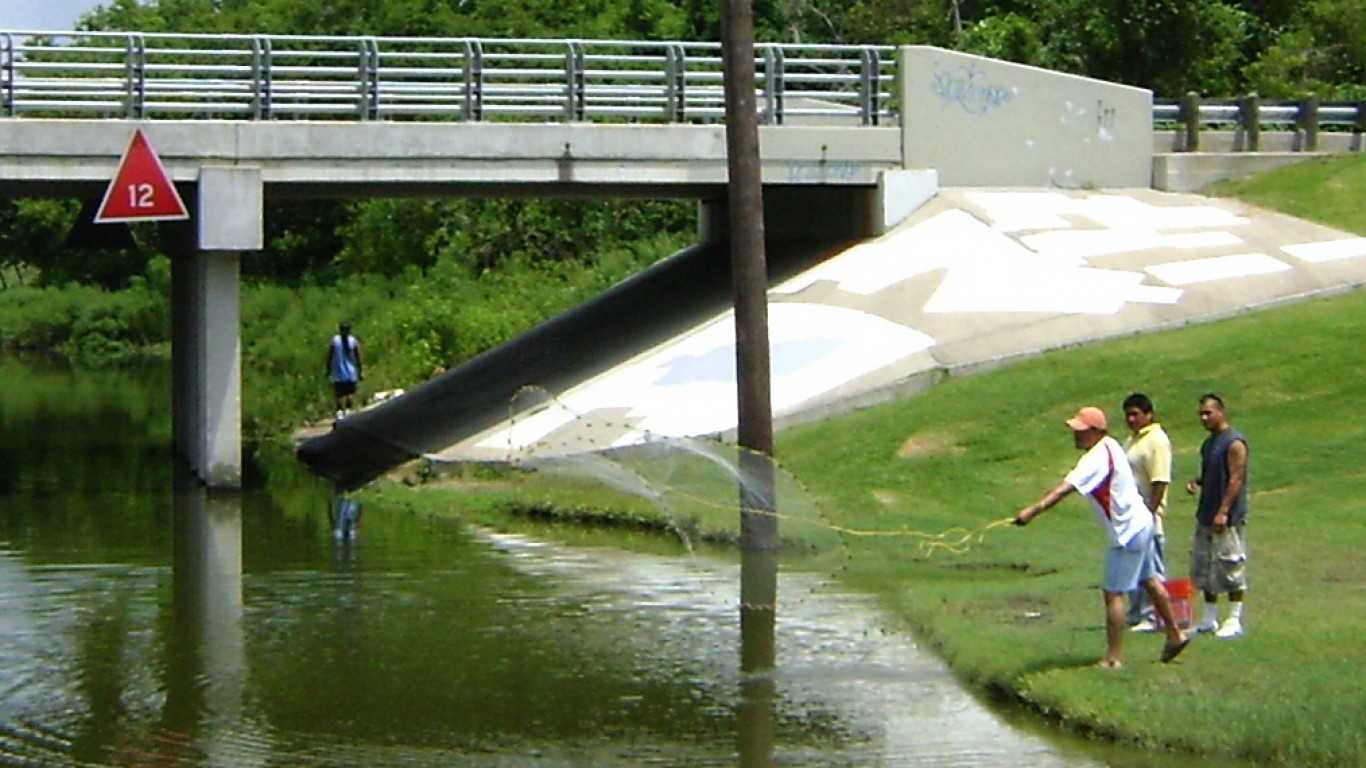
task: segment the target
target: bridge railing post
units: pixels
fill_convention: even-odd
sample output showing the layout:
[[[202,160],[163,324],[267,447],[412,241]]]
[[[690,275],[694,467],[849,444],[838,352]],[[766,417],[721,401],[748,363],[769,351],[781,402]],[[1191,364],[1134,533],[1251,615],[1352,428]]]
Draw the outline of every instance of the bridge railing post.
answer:
[[[1300,150],[1312,152],[1317,151],[1318,145],[1320,99],[1317,93],[1309,93],[1300,102],[1297,117],[1297,127],[1300,133],[1301,141]]]
[[[125,40],[124,62],[125,66],[124,81],[124,117],[130,119],[143,119],[146,115],[145,95],[146,87],[146,47],[144,39],[139,35],[128,35]]]
[[[586,87],[584,46],[578,41],[571,40],[566,43],[565,66],[565,86],[566,90],[565,119],[570,122],[584,121],[586,113]]]
[[[359,40],[357,54],[357,71],[358,75],[357,92],[357,118],[362,121],[376,120],[379,112],[378,59],[378,43],[374,38],[364,37]]]
[[[881,89],[879,80],[880,58],[875,48],[865,47],[860,52],[861,64],[859,101],[862,125],[875,125],[879,123],[881,105],[880,100]]]
[[[3,56],[3,66],[0,66],[0,71],[3,75],[0,85],[3,89],[3,114],[7,117],[15,117],[17,113],[17,107],[15,89],[16,85],[15,80],[16,76],[15,65],[16,57],[14,37],[8,33],[3,33],[0,48],[0,56]]]
[[[1258,151],[1260,144],[1260,111],[1261,101],[1259,95],[1254,92],[1239,100],[1239,126],[1244,138],[1242,150],[1253,152]]]
[[[468,122],[483,120],[483,54],[482,45],[479,40],[470,40],[465,42],[464,83],[464,90],[461,113],[462,119]]]
[[[1199,152],[1201,123],[1200,118],[1200,106],[1201,96],[1196,92],[1190,91],[1180,99],[1179,118],[1185,132],[1183,151],[1188,152]]]
[[[763,50],[763,69],[765,105],[762,114],[762,124],[775,124],[782,125],[784,117],[784,78],[785,56],[782,49],[773,45],[764,45]]]
[[[252,77],[251,114],[253,120],[267,120],[271,118],[273,89],[273,73],[271,53],[271,43],[269,38],[254,36],[251,40],[251,71]]]
[[[665,103],[664,116],[667,123],[679,123],[685,121],[686,111],[685,75],[687,63],[685,50],[682,45],[675,43],[668,45],[665,50],[666,77],[665,82]]]

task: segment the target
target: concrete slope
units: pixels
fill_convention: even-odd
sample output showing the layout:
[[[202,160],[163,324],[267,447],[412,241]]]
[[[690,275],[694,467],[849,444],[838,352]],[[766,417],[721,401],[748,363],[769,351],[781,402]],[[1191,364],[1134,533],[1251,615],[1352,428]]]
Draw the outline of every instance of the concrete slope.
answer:
[[[769,293],[774,407],[780,426],[903,395],[938,379],[1046,349],[1173,325],[1207,320],[1276,302],[1354,287],[1366,281],[1366,239],[1233,201],[1145,190],[1112,191],[945,189],[892,232],[822,259],[792,244],[770,244],[770,261],[788,266]],[[510,385],[486,393],[451,387],[449,399],[475,398],[460,429],[433,430],[422,443],[404,442],[402,456],[420,453],[439,461],[515,460],[634,444],[654,438],[731,433],[736,423],[733,320],[729,311],[729,278],[715,269],[691,275],[689,281],[716,281],[705,302],[689,300],[690,311],[639,335],[631,322],[562,323],[558,331],[534,334],[471,364],[516,370],[515,385],[543,385],[549,394],[535,411],[509,415]],[[332,451],[370,451],[369,414],[363,414],[322,440],[315,467],[345,466]],[[651,291],[636,298],[654,313],[677,299],[669,292]],[[525,367],[520,361],[539,359],[549,341],[565,367]],[[401,423],[404,430],[420,431],[428,422],[421,417]],[[638,288],[624,283],[620,292],[633,295]],[[462,388],[486,377],[460,379]]]
[[[301,442],[296,454],[316,473],[346,487],[357,487],[410,458],[441,452],[509,419],[509,407],[523,387],[535,387],[553,396],[727,310],[732,297],[729,252],[725,243],[703,243],[681,252],[624,281],[589,302],[460,365],[394,399],[352,415],[326,433]],[[847,243],[771,243],[768,265],[772,281],[784,280],[849,247]]]
[[[1281,301],[1354,287],[1366,281],[1366,239],[1234,201],[1145,190],[1105,191],[946,189],[888,235],[861,243],[775,286],[769,293],[774,412],[780,427],[915,391],[936,380],[1042,350],[1173,325],[1208,320]],[[733,319],[723,313],[561,393],[538,412],[499,424],[432,457],[438,460],[520,459],[632,444],[658,437],[732,433],[735,423]]]

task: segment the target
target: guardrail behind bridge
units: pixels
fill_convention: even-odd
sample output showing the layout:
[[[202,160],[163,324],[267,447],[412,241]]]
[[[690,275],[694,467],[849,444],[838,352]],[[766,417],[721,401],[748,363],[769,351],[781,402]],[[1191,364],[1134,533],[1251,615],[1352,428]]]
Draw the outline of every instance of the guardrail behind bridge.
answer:
[[[1185,152],[1200,152],[1202,147],[1201,135],[1210,131],[1232,131],[1236,133],[1235,150],[1257,152],[1263,148],[1261,139],[1263,132],[1289,132],[1295,134],[1294,150],[1311,152],[1319,149],[1320,132],[1351,133],[1354,139],[1352,149],[1362,151],[1362,134],[1366,132],[1366,101],[1355,102],[1339,101],[1322,102],[1314,94],[1298,100],[1264,100],[1254,94],[1235,99],[1202,97],[1194,92],[1183,97],[1154,99],[1154,127],[1180,130],[1181,142],[1175,149]]]

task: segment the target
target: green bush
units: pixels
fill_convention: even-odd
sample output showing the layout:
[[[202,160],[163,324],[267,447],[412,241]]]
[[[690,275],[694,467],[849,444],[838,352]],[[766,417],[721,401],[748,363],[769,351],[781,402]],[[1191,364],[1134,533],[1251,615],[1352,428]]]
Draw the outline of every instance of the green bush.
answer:
[[[366,368],[361,400],[376,391],[411,387],[507,341],[688,244],[695,230],[686,219],[692,208],[677,203],[632,205],[486,202],[463,204],[394,203],[356,211],[357,218],[343,231],[353,240],[404,235],[381,249],[352,247],[334,261],[336,268],[374,267],[375,271],[334,277],[335,270],[290,281],[245,280],[241,298],[243,409],[247,434],[256,437],[279,435],[331,412],[332,400],[325,368],[326,344],[340,321],[350,322],[361,344]],[[159,255],[120,292],[73,284],[57,287],[17,287],[0,292],[0,348],[50,350],[86,365],[111,365],[169,353],[171,262]],[[423,227],[440,226],[438,232],[418,235]]]
[[[162,291],[153,288],[147,279],[137,278],[128,290],[113,292],[88,286],[69,285],[58,288],[22,287],[0,292],[0,345],[10,349],[54,350],[74,361],[93,366],[104,366],[150,356],[165,356],[169,337],[169,297]]]

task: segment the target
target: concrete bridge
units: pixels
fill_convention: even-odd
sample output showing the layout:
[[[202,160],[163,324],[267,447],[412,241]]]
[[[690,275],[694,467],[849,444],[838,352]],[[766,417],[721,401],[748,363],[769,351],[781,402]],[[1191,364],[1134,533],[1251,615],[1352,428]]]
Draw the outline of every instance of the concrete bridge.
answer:
[[[168,225],[173,261],[176,448],[211,487],[237,487],[241,473],[238,255],[263,246],[262,210],[266,196],[634,196],[693,198],[702,204],[702,250],[725,238],[726,148],[719,48],[713,44],[615,41],[518,41],[111,34],[0,33],[0,195],[98,198],[108,186],[133,130],[143,130],[192,210],[189,222]],[[1154,180],[1154,102],[1148,91],[926,47],[774,46],[758,47],[761,164],[767,233],[772,239],[818,245],[852,241],[886,232],[936,194],[939,186],[1147,188]]]

